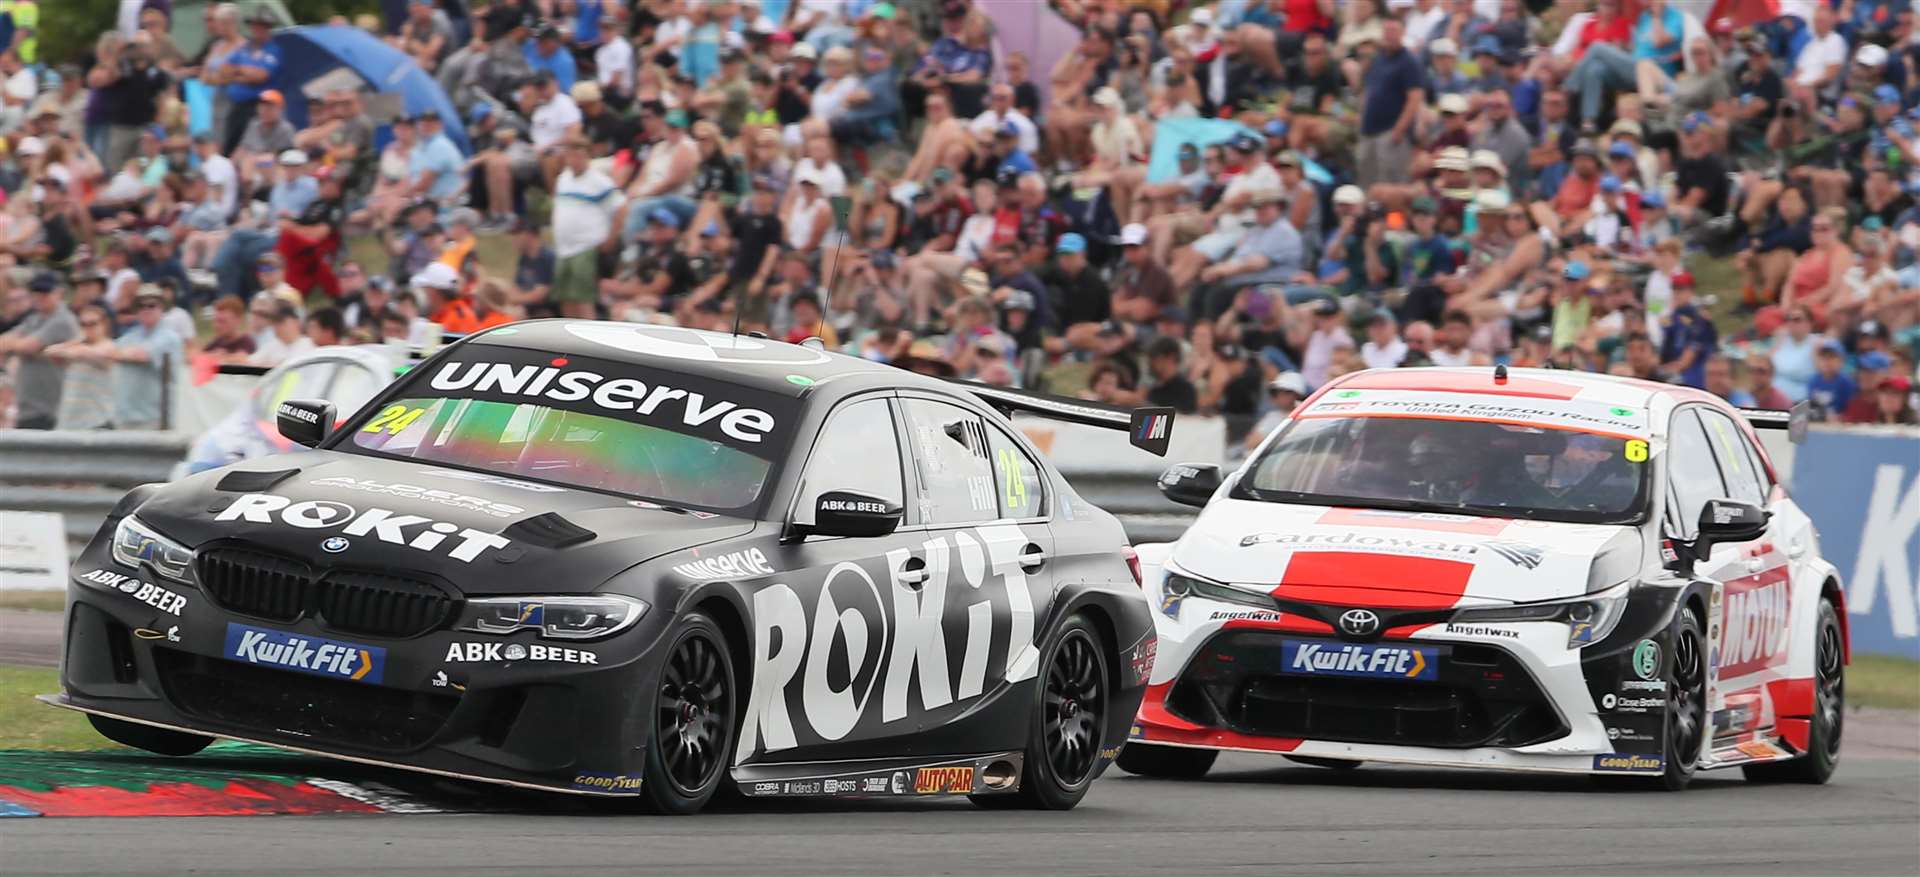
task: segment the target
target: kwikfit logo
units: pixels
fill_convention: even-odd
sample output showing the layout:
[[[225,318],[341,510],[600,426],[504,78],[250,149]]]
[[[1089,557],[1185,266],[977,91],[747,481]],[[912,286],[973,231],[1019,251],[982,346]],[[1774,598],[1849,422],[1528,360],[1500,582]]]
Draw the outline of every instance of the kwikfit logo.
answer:
[[[385,649],[233,623],[228,623],[224,656],[252,664],[270,666],[331,678],[378,684],[382,680]]]
[[[1432,678],[1435,674],[1435,663],[1429,660],[1426,650],[1410,647],[1387,646],[1345,645],[1290,641],[1285,643],[1285,667],[1288,672],[1303,674],[1326,674],[1373,677]]]

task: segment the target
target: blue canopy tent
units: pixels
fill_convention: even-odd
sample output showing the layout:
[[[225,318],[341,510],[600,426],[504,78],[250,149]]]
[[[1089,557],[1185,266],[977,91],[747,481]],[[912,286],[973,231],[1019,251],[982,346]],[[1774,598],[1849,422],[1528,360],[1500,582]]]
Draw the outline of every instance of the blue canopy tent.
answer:
[[[417,114],[431,109],[439,113],[448,136],[466,155],[472,152],[460,114],[441,87],[408,56],[363,30],[347,26],[304,26],[275,31],[272,40],[281,53],[281,65],[268,84],[285,96],[287,118],[297,127],[307,124],[307,100],[300,88],[309,81],[340,68],[352,70],[374,92],[400,94],[406,114]]]

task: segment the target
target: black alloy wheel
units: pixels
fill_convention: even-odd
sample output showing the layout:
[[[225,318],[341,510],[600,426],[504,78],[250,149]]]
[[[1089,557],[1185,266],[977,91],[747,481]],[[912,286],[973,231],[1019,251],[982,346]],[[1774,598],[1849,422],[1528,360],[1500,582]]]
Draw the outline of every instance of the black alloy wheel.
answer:
[[[1831,601],[1823,599],[1816,610],[1815,700],[1806,753],[1789,761],[1754,764],[1743,766],[1743,774],[1749,782],[1784,782],[1823,784],[1829,781],[1837,766],[1844,722],[1845,692],[1845,646],[1837,612]]]
[[[674,814],[695,812],[707,804],[724,781],[732,744],[737,705],[734,670],[722,633],[708,616],[692,611],[676,625],[673,642],[661,666],[654,705],[642,795],[648,810]]]
[[[1025,754],[1021,785],[1017,793],[976,795],[971,798],[979,806],[1066,810],[1080,802],[1098,772],[1110,705],[1108,664],[1101,638],[1083,615],[1073,615],[1063,624],[1050,649],[1044,655],[1038,687],[1035,722]]]

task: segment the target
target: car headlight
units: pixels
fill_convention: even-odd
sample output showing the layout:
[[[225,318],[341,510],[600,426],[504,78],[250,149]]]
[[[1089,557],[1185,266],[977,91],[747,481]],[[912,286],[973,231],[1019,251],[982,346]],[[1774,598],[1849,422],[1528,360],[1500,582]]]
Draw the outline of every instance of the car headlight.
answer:
[[[543,639],[586,640],[608,636],[630,627],[640,619],[649,608],[645,602],[617,595],[590,596],[481,598],[468,600],[458,630],[500,635],[528,629],[536,630]]]
[[[1277,607],[1269,595],[1247,592],[1217,583],[1185,575],[1169,570],[1163,586],[1163,593],[1183,598],[1191,596],[1223,602],[1242,604],[1270,610]]]
[[[192,551],[155,531],[132,515],[121,519],[114,534],[111,547],[112,557],[120,564],[133,568],[147,567],[157,576],[183,583],[191,583]]]
[[[1451,619],[1453,623],[1470,623],[1560,622],[1568,625],[1568,649],[1583,648],[1605,639],[1618,623],[1623,613],[1631,586],[1629,581],[1602,592],[1569,599],[1504,606],[1466,608],[1456,612]]]

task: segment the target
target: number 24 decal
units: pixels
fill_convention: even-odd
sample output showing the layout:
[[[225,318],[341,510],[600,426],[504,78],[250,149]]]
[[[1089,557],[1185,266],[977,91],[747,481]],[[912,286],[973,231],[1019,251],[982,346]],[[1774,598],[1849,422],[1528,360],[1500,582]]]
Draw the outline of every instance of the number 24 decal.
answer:
[[[394,405],[384,409],[360,431],[370,433],[386,432],[392,435],[398,435],[425,412],[425,408],[410,408],[404,405]]]

